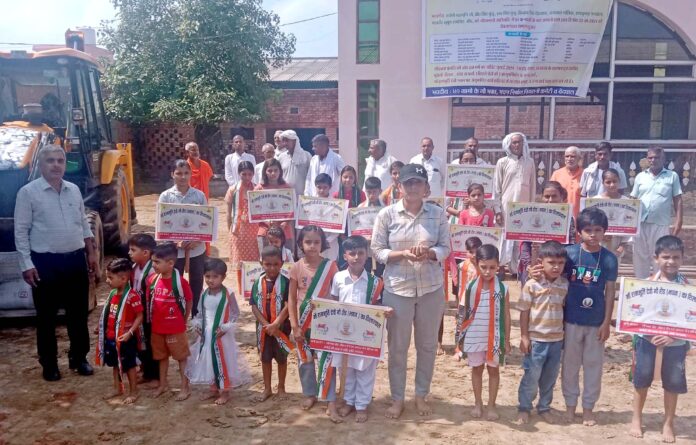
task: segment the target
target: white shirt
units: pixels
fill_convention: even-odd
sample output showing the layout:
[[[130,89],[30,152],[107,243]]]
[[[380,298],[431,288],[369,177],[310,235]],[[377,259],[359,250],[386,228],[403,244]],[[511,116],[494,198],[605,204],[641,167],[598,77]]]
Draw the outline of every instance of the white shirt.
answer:
[[[305,195],[310,196],[317,196],[315,184],[314,182],[317,176],[322,173],[328,174],[331,178],[332,182],[331,189],[331,195],[339,190],[340,182],[340,173],[345,165],[345,163],[341,157],[330,149],[324,159],[320,159],[318,155],[314,155],[311,159],[305,185]]]
[[[22,272],[35,268],[31,258],[31,251],[39,253],[68,253],[85,247],[84,239],[93,237],[86,215],[82,196],[78,187],[75,184],[62,180],[60,194],[42,176],[22,187],[17,194],[14,215],[14,229],[16,249],[21,255],[20,259]]]
[[[384,191],[392,182],[391,178],[390,167],[392,163],[397,161],[397,159],[385,152],[383,156],[379,160],[375,160],[372,156],[367,157],[364,177],[366,179],[369,177],[376,177],[380,179],[382,188]],[[364,185],[362,190],[365,191]]]
[[[256,164],[254,156],[248,153],[244,153],[240,156],[236,151],[226,156],[225,161],[225,178],[229,186],[232,186],[239,182],[240,180],[238,169],[239,164],[243,161],[249,161],[255,166]]]
[[[185,195],[179,192],[175,185],[161,193],[158,202],[165,203],[184,204],[207,205],[207,201],[203,192],[193,187],[189,187]],[[189,257],[192,258],[199,256],[205,253],[206,248],[205,243],[199,242],[197,246],[190,250]],[[179,247],[177,254],[178,258],[185,258],[185,250]]]
[[[368,284],[368,274],[363,270],[358,280],[354,280],[347,269],[335,274],[332,281],[331,294],[333,298],[340,302],[345,303],[365,304]],[[373,363],[376,359],[348,355],[348,367],[360,371],[364,370]],[[336,353],[332,355],[332,366],[340,368],[342,365],[343,354]]]
[[[265,161],[263,161],[255,166],[255,171],[253,181],[253,183],[257,185],[262,184],[263,168]]]
[[[292,155],[286,150],[280,153],[278,159],[282,167],[284,180],[295,189],[297,196],[304,195],[305,186],[305,182],[312,156],[306,151],[300,147],[295,147],[294,151]]]
[[[583,197],[594,196],[605,192],[602,179],[603,170],[598,168],[598,163],[595,161],[583,170],[580,183],[581,196]],[[618,162],[610,161],[609,167],[615,169],[619,174],[619,190],[627,190],[628,186],[625,173]]]
[[[423,165],[427,172],[431,192],[430,197],[440,197],[444,196],[445,179],[446,171],[446,164],[442,159],[434,155],[433,155],[427,160],[424,159],[422,153],[410,159],[409,163]]]

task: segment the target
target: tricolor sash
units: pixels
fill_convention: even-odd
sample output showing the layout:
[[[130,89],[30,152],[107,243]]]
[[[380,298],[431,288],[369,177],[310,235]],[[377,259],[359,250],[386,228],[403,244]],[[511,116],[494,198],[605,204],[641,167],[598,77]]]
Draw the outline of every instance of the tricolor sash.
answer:
[[[264,272],[255,282],[252,288],[251,302],[268,322],[272,323],[278,318],[284,307],[283,296],[287,291],[289,279],[280,273],[276,279],[271,290],[271,294],[269,298],[268,293],[267,283]],[[286,334],[280,331],[275,338],[282,350],[287,354],[294,350],[294,345]],[[259,353],[263,356],[263,350],[265,345],[266,331],[261,324],[257,320],[256,324],[257,346]],[[270,311],[266,311],[266,297],[270,299]]]
[[[231,217],[231,226],[230,228],[231,232],[236,234],[242,222],[241,219],[242,219],[241,202],[243,198],[242,191],[242,186],[241,182],[234,185],[231,195],[231,208],[232,212]]]
[[[123,370],[121,365],[120,352],[120,341],[117,339],[125,333],[125,315],[128,298],[133,291],[137,297],[137,294],[131,288],[129,283],[126,283],[125,287],[119,298],[117,306],[115,325],[115,340],[119,373],[123,376]],[[99,336],[95,353],[96,357],[95,361],[97,365],[105,366],[104,355],[104,344],[112,298],[118,293],[118,289],[113,289],[109,295],[100,316],[99,327]],[[135,334],[138,344],[138,348],[142,350],[144,346],[142,341],[143,337],[140,331],[141,325]]]
[[[221,338],[217,336],[217,331],[221,324],[230,323],[230,308],[229,295],[227,290],[223,285],[222,290],[222,296],[217,306],[211,331],[211,339],[210,339],[212,363],[216,385],[218,389],[228,389],[232,387],[225,357]],[[201,296],[201,305],[202,332],[206,336],[206,309],[205,300],[208,296],[208,289],[206,289]],[[204,339],[201,339],[200,353],[203,353],[203,348],[205,344]]]
[[[297,348],[299,357],[301,363],[306,363],[312,360],[311,350],[308,346],[311,332],[311,315],[312,311],[311,302],[313,299],[324,298],[330,294],[331,280],[337,268],[334,262],[327,259],[323,258],[317,269],[299,309],[299,318],[298,323],[301,331],[305,337],[305,341],[302,346]]]
[[[487,352],[486,361],[496,361],[501,364],[504,364],[505,349],[505,298],[507,291],[504,284],[497,277],[490,280],[489,285],[489,307],[491,312],[489,315],[488,338]],[[457,339],[457,343],[463,342],[467,331],[474,319],[480,303],[484,283],[480,276],[467,285],[464,297],[464,304],[465,310],[463,316],[460,321],[458,329],[460,337]]]
[[[371,274],[368,274],[368,282],[366,296],[365,304],[370,304],[375,305],[380,304],[381,301],[382,291],[384,287],[383,281],[377,277]]]
[[[332,353],[324,351],[321,351],[318,356],[317,388],[317,398],[321,400],[326,400],[329,394],[332,379],[336,369],[332,365]]]
[[[450,204],[450,206],[454,208],[459,212],[464,206],[464,198],[452,198]],[[460,215],[450,215],[449,218],[449,223],[452,224],[458,224],[459,216]]]
[[[174,295],[176,303],[180,310],[183,317],[186,317],[186,304],[181,279],[181,275],[175,267],[172,272],[172,291]],[[154,297],[154,292],[158,283],[161,278],[161,274],[157,274],[154,279],[150,287],[150,301],[148,305],[148,321],[152,321],[152,306],[153,308],[152,300]]]

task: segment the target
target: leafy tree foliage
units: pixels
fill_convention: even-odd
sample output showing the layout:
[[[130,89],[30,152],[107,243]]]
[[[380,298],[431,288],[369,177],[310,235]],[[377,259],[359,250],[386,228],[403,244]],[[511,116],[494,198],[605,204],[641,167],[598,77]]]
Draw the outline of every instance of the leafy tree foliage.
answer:
[[[265,102],[273,92],[267,84],[269,66],[280,66],[288,62],[294,50],[295,38],[280,31],[278,16],[263,9],[260,0],[112,0],[117,12],[117,20],[106,24],[101,39],[108,49],[113,52],[115,61],[106,69],[105,80],[109,93],[106,105],[109,112],[114,118],[138,125],[153,122],[178,122],[196,125],[208,125],[226,121],[253,121],[261,118]]]

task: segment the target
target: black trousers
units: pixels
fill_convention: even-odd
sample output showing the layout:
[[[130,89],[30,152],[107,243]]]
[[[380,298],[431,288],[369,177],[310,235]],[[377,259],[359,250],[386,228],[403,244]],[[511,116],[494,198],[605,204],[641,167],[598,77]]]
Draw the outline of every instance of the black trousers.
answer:
[[[40,362],[43,367],[57,367],[57,352],[56,327],[57,313],[60,307],[65,309],[68,334],[70,342],[69,359],[75,362],[80,362],[85,360],[90,347],[89,342],[88,319],[89,281],[87,262],[84,249],[80,249],[73,252],[63,254],[43,253],[32,252],[31,257],[40,279],[37,287],[33,289],[33,299],[37,314],[37,348]]]
[[[200,255],[189,259],[189,282],[193,295],[193,300],[192,317],[196,315],[198,311],[198,304],[201,293],[202,293],[204,277],[204,265],[207,258],[206,254],[204,253]],[[178,258],[175,264],[175,267],[183,277],[185,264],[185,258]]]
[[[154,360],[152,356],[151,339],[151,324],[144,321],[143,325],[145,336],[145,340],[146,346],[145,350],[138,351],[138,357],[140,360],[143,373],[143,377],[147,380],[159,380],[159,362]]]

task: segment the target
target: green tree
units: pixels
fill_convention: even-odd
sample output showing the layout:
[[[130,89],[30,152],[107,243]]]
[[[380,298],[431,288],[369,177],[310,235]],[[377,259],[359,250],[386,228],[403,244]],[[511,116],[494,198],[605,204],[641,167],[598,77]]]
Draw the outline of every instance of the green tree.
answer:
[[[263,9],[260,0],[112,0],[117,12],[117,19],[104,26],[102,41],[114,55],[114,62],[106,69],[105,82],[109,92],[106,107],[112,117],[136,125],[158,122],[175,122],[207,127],[225,121],[249,122],[260,119],[264,112],[264,105],[273,92],[268,83],[269,66],[281,66],[288,62],[294,50],[295,37],[279,31],[279,16]]]

